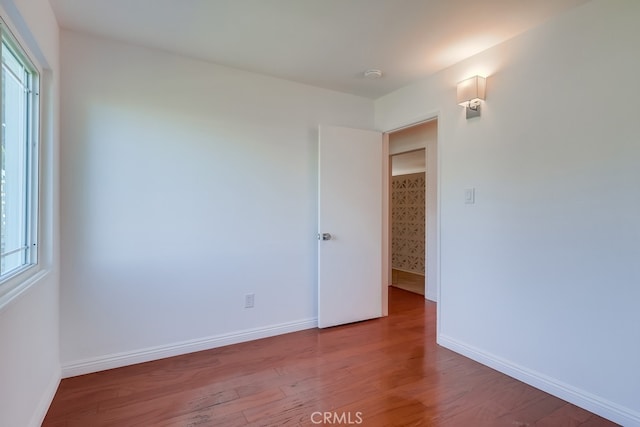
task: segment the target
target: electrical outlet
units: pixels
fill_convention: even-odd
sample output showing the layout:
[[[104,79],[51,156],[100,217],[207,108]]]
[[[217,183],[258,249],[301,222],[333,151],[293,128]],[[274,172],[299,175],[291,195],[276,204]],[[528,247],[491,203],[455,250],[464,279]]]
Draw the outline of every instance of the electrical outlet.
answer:
[[[253,308],[254,306],[254,301],[255,295],[254,293],[250,293],[245,295],[245,308]]]

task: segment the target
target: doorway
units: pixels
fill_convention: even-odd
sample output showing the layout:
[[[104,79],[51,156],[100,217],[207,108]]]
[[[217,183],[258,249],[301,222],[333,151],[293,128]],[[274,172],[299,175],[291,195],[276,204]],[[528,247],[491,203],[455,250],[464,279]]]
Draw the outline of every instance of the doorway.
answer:
[[[390,214],[389,239],[390,264],[389,284],[396,287],[420,294],[433,301],[437,301],[437,163],[437,118],[407,127],[389,133],[390,178],[389,199]]]
[[[391,155],[391,252],[392,286],[425,296],[426,228],[426,152],[425,148]]]

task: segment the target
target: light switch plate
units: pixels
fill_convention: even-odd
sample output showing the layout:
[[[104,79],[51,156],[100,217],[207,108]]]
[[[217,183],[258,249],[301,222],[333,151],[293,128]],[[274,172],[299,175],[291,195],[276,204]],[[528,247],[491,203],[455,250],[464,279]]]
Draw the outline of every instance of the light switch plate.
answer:
[[[464,190],[465,205],[466,204],[474,204],[475,202],[475,188],[468,188]]]

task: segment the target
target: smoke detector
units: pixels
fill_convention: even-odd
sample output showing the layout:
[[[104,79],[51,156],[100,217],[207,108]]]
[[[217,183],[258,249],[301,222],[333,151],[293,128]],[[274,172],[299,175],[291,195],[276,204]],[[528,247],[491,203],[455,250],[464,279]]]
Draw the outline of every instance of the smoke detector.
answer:
[[[376,79],[381,78],[383,74],[381,70],[377,69],[369,69],[364,72],[364,77],[368,79]]]

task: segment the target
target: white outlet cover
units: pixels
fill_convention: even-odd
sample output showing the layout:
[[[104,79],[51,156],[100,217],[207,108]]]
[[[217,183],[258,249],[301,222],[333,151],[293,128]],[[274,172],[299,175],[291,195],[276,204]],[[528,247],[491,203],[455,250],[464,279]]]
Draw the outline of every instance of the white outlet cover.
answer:
[[[245,295],[245,308],[253,308],[254,306],[254,304],[255,294],[251,293]]]

